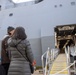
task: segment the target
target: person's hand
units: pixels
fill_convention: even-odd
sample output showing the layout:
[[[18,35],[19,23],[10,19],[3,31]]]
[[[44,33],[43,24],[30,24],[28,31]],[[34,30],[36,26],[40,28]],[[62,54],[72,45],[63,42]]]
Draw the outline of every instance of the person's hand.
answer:
[[[34,67],[36,64],[36,60],[34,60],[32,64]]]

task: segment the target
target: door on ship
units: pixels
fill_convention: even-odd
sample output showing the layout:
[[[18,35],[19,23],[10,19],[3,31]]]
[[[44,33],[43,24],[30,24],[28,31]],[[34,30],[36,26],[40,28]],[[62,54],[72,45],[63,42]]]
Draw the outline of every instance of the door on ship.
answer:
[[[64,52],[64,48],[68,45],[69,47],[70,42],[71,44],[70,40],[73,40],[73,42],[76,35],[76,24],[72,24],[70,25],[65,25],[57,26],[54,28],[55,36],[55,47],[59,48],[60,49],[60,53],[63,53]]]

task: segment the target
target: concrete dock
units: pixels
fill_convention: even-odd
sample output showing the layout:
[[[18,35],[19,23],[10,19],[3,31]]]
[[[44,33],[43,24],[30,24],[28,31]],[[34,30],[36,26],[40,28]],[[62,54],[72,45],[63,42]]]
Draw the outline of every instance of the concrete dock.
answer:
[[[41,72],[38,71],[40,70],[36,70],[34,73],[34,74],[31,75],[43,75],[43,73]]]

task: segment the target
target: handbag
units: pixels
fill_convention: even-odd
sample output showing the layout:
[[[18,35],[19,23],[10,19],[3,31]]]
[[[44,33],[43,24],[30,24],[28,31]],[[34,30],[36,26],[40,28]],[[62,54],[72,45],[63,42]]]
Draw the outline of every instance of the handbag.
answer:
[[[32,64],[28,64],[30,65],[30,69],[32,74],[34,73],[34,66],[33,68]]]
[[[34,66],[29,62],[30,69],[32,74],[34,73]],[[16,45],[16,48],[19,54],[23,57],[28,61],[28,59],[22,54],[23,53],[19,51]]]

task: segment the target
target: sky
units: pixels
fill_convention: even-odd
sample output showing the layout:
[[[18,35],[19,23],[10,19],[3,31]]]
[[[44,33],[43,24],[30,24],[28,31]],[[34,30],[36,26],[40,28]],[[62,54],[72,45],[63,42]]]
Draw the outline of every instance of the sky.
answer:
[[[32,0],[11,0],[15,3],[19,3],[23,2],[34,1]]]

